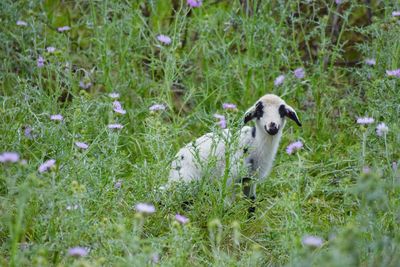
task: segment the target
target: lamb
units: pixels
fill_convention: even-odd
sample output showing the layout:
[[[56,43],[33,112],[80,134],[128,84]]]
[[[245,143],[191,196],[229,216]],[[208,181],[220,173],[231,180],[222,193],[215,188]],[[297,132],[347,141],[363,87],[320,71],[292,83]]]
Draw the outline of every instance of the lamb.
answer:
[[[288,105],[278,96],[271,94],[267,94],[262,97],[251,107],[246,111],[244,119],[244,124],[254,120],[255,124],[253,127],[245,126],[236,134],[229,129],[225,129],[220,133],[207,133],[196,140],[180,149],[172,163],[167,188],[174,182],[188,182],[201,179],[207,174],[206,172],[217,179],[221,179],[228,170],[227,186],[233,183],[243,182],[246,179],[261,181],[267,178],[271,170],[272,166],[287,118],[293,120],[299,126],[302,126],[294,109]],[[251,199],[255,199],[256,193],[256,183],[252,183],[246,190],[244,187],[244,194]],[[247,175],[241,176],[243,168],[247,171]],[[229,161],[225,156],[229,154]],[[228,167],[225,165],[229,163]]]

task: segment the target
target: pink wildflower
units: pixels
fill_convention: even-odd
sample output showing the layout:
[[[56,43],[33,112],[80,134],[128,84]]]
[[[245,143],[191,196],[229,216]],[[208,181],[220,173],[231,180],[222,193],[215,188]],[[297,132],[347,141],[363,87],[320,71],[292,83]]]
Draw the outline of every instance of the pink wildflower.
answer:
[[[72,29],[68,26],[62,26],[64,27],[59,27],[57,28],[58,32],[70,31],[68,30]]]
[[[160,260],[159,255],[158,253],[154,253],[151,255],[151,259],[152,263],[156,264],[159,263],[159,258]]]
[[[118,93],[112,92],[114,93],[110,93],[109,96],[111,98],[115,99],[120,97],[120,94]]]
[[[73,247],[68,250],[68,254],[69,256],[78,257],[83,257],[87,256],[88,252],[89,252],[87,248],[81,247]]]
[[[224,115],[216,114],[214,114],[214,118],[215,118],[219,119],[219,123],[218,121],[219,126],[223,129],[225,129],[227,125],[226,120]]]
[[[113,104],[113,110],[118,113],[122,114],[126,114],[126,112],[122,107],[121,103],[118,101],[114,101]]]
[[[368,166],[364,166],[362,170],[363,174],[369,174],[371,171],[370,167]]]
[[[20,20],[19,19],[16,23],[16,25],[21,26],[27,26],[28,25],[27,22]]]
[[[395,172],[397,172],[398,166],[397,162],[392,162],[392,170]]]
[[[37,60],[37,67],[40,68],[44,67],[45,60],[44,59],[42,56],[39,56]]]
[[[294,70],[294,74],[296,78],[301,79],[303,79],[305,76],[305,70],[302,68],[298,68]]]
[[[150,111],[152,111],[165,110],[166,108],[167,107],[163,104],[155,104],[150,107],[149,108]]]
[[[393,16],[395,17],[400,16],[400,11],[393,11],[392,13],[392,17]]]
[[[238,107],[234,104],[230,103],[223,103],[223,109],[235,109]]]
[[[55,47],[49,46],[51,47],[47,47],[46,49],[48,53],[54,53],[56,49]]]
[[[27,137],[29,139],[34,139],[34,135],[32,134],[33,130],[30,126],[26,126],[24,129],[24,133],[25,137]]]
[[[109,124],[108,127],[110,129],[122,129],[123,127],[123,125],[119,124]]]
[[[68,205],[66,206],[66,210],[70,211],[73,210],[77,210],[79,207],[80,206],[76,204],[74,205]]]
[[[376,132],[378,136],[383,136],[387,134],[389,130],[389,129],[386,125],[386,124],[382,122],[383,123],[378,124],[376,128]]]
[[[387,76],[393,76],[399,78],[400,78],[400,69],[395,69],[397,70],[387,70],[386,72]]]
[[[0,154],[0,162],[3,163],[8,163],[6,162],[14,163],[18,162],[20,158],[19,154],[15,152],[2,152],[4,153]]]
[[[151,204],[143,203],[139,203],[135,205],[135,208],[137,212],[147,214],[151,214],[155,212],[155,207]]]
[[[63,120],[63,116],[60,114],[54,114],[56,115],[51,115],[50,118],[51,120],[56,121],[62,121]]]
[[[292,154],[296,151],[302,149],[303,147],[303,143],[301,141],[298,141],[294,142],[288,145],[286,149],[287,154],[291,155]]]
[[[159,41],[164,44],[169,45],[171,42],[171,38],[168,36],[161,34],[157,36],[158,41]]]
[[[202,4],[202,0],[187,0],[187,5],[188,5],[193,8],[194,7],[200,7]]]
[[[274,84],[275,86],[279,86],[280,85],[284,82],[285,78],[285,75],[280,75],[275,79]]]
[[[365,59],[365,64],[372,66],[376,64],[376,60],[373,58],[367,58],[369,59]]]
[[[189,221],[190,220],[186,217],[182,215],[178,214],[177,215],[176,213],[175,218],[179,223],[184,224],[188,223]]]
[[[44,163],[40,165],[38,170],[41,174],[42,173],[48,170],[52,167],[54,166],[56,161],[53,159],[51,159],[44,162]]]
[[[88,145],[86,143],[82,142],[75,142],[75,145],[79,148],[83,149],[87,149],[88,147]]]
[[[119,181],[115,182],[114,187],[116,189],[120,189],[122,185],[122,181],[121,180],[117,180]]]
[[[79,84],[79,86],[83,89],[89,89],[92,85],[92,83],[90,82],[85,83],[84,81],[80,81]]]
[[[311,247],[321,247],[323,245],[324,241],[323,239],[317,236],[304,236],[302,239],[302,244]]]
[[[374,119],[370,117],[359,117],[361,118],[357,118],[357,123],[361,125],[365,125],[370,124],[374,122]]]

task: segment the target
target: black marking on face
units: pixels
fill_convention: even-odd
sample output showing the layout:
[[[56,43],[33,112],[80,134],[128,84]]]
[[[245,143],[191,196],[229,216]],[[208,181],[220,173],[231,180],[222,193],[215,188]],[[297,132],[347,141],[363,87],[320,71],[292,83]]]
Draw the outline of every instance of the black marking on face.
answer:
[[[281,106],[280,104],[279,111],[280,117],[282,118],[287,115],[287,112],[286,108],[284,104],[282,104]]]
[[[244,119],[244,123],[246,124],[248,122],[253,119],[253,115],[255,115],[251,112],[247,113]]]
[[[286,108],[284,104],[282,104],[279,108],[279,113],[282,119],[285,115],[286,116],[295,122],[296,122],[297,125],[301,127],[302,125],[299,120],[295,112],[291,110]]]
[[[246,154],[248,151],[248,147],[245,147],[243,150],[243,154]]]
[[[185,159],[184,158],[183,154],[182,156],[181,154],[181,160]]]
[[[264,106],[263,104],[260,100],[258,103],[257,101],[256,108],[254,113],[254,117],[258,119],[259,119],[263,116],[264,112],[264,110],[263,112]]]
[[[260,101],[258,101],[255,106],[255,110],[246,114],[244,120],[245,125],[246,123],[255,118],[260,119],[262,117],[264,112],[263,111],[264,106],[262,102]]]
[[[256,128],[257,127],[253,126],[251,135],[252,135],[253,138],[257,137],[256,136]]]

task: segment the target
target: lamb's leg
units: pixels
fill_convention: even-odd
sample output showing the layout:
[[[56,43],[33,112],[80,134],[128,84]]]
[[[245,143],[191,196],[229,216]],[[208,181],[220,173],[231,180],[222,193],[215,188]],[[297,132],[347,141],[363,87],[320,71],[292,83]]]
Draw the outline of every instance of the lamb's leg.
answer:
[[[249,213],[251,214],[255,212],[255,207],[256,191],[256,184],[253,182],[252,184],[252,179],[248,177],[246,177],[242,179],[243,192],[245,196],[251,200],[251,205],[248,210]]]

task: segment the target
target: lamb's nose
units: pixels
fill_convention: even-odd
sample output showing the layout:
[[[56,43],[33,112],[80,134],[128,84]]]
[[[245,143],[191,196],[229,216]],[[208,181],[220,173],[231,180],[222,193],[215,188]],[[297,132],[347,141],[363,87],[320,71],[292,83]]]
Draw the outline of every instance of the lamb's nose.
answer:
[[[272,121],[269,125],[267,132],[271,135],[275,135],[278,131],[279,129],[275,123],[273,122]]]

